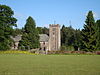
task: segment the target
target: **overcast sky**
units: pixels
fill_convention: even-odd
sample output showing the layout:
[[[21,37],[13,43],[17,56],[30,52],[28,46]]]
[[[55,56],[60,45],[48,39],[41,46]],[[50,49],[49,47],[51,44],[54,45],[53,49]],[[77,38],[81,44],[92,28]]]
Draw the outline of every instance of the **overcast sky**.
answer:
[[[69,26],[71,24],[73,28],[78,29],[80,28],[81,29],[83,28],[84,22],[86,18],[86,14],[87,14],[89,10],[92,10],[94,14],[95,20],[100,19],[100,0],[0,0],[0,4],[2,4],[10,6],[14,12],[14,18],[15,16],[18,20],[17,22],[18,28],[20,28],[24,27],[24,26],[26,22],[26,18],[27,20],[28,16],[32,16],[35,21],[36,21],[36,25],[42,27],[48,27],[50,23],[51,24],[54,24],[54,21],[56,21],[56,24],[60,24],[62,27],[63,23],[65,26]]]

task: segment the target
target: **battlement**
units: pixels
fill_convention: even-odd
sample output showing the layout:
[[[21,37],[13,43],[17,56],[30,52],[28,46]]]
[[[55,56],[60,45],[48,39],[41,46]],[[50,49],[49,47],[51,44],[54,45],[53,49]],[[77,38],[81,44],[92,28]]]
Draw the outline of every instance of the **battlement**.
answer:
[[[58,24],[49,24],[50,27],[60,27],[60,25]]]

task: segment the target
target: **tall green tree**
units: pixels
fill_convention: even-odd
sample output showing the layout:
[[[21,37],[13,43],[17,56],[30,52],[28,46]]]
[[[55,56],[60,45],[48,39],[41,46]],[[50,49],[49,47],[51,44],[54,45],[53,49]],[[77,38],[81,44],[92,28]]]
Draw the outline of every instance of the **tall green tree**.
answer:
[[[22,29],[16,28],[16,30],[15,28],[12,36],[22,35],[23,32]]]
[[[44,34],[50,35],[49,34],[49,29],[45,27],[42,29],[43,33]]]
[[[13,17],[14,13],[10,7],[5,5],[0,5],[0,50],[5,50],[10,49],[11,43],[12,41],[10,37],[12,35],[13,31],[13,26],[17,26],[16,23],[17,19]]]
[[[49,35],[49,29],[46,27],[37,27],[37,29],[40,35],[41,34],[45,34]]]
[[[64,24],[61,29],[61,45],[65,45],[66,35],[66,28]]]
[[[92,11],[89,11],[87,16],[86,19],[84,26],[84,29],[82,29],[82,42],[83,44],[82,49],[86,51],[94,51],[95,49],[95,43],[96,45],[95,36],[95,29],[96,25],[95,27],[95,22]]]
[[[71,46],[74,44],[75,37],[74,39],[75,30],[70,26],[71,27],[65,27],[63,24],[61,31],[61,39],[62,45]]]
[[[74,42],[74,46],[75,50],[80,50],[81,42],[81,33],[80,29],[76,29],[75,32],[74,38],[75,38]]]
[[[68,41],[67,40],[68,44],[67,42],[68,46],[74,46],[75,36],[74,37],[75,33],[75,30],[70,26],[71,27],[66,27],[67,29],[67,38],[66,38]]]
[[[41,27],[37,27],[37,29],[39,33],[39,34],[43,34],[43,28]]]
[[[66,27],[63,25],[61,29],[61,43],[62,47],[60,47],[65,49],[66,47],[66,50],[74,50],[74,46],[77,47],[75,46],[79,46],[75,44],[75,36],[76,38],[75,33],[76,32],[75,29],[74,29],[70,26],[71,27]],[[78,44],[77,41],[76,43]],[[77,32],[77,34],[78,34],[78,33]]]
[[[100,20],[97,20],[96,23],[96,50],[99,50],[100,52]]]
[[[24,47],[27,51],[29,49],[38,48],[39,46],[39,36],[36,26],[35,20],[34,20],[30,15],[26,21],[25,27],[24,28],[24,32],[22,36],[22,39],[19,44],[19,47]]]

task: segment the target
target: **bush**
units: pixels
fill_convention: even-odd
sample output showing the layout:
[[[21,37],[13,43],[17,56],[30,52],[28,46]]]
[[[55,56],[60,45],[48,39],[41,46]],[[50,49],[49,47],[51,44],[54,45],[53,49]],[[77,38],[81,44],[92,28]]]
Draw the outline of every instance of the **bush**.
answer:
[[[67,49],[66,46],[62,45],[64,46],[61,46],[61,50],[65,50],[64,51]]]
[[[0,54],[33,54],[35,53],[31,53],[27,51],[23,51],[15,50],[8,50],[6,51],[0,51]]]
[[[67,55],[71,54],[74,55],[72,54],[78,55],[83,54],[88,55],[92,55],[96,54],[100,55],[100,51],[95,53],[96,52],[91,52],[79,51],[65,51],[62,50],[58,51],[48,51],[48,54],[62,54],[66,55],[69,54]]]
[[[67,46],[66,49],[68,51],[74,51],[75,50],[73,46]]]
[[[61,48],[62,51],[74,51],[76,49],[72,46],[68,46],[62,45]]]

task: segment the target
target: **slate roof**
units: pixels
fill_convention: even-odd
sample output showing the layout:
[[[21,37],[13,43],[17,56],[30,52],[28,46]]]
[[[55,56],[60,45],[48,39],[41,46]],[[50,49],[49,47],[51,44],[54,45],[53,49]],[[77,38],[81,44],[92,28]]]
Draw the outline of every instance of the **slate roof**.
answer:
[[[46,34],[39,34],[40,38],[40,40],[38,41],[43,42],[48,42],[49,40],[49,36]]]
[[[19,42],[21,40],[21,36],[23,35],[18,35],[14,37],[11,36],[11,37],[15,42]]]

